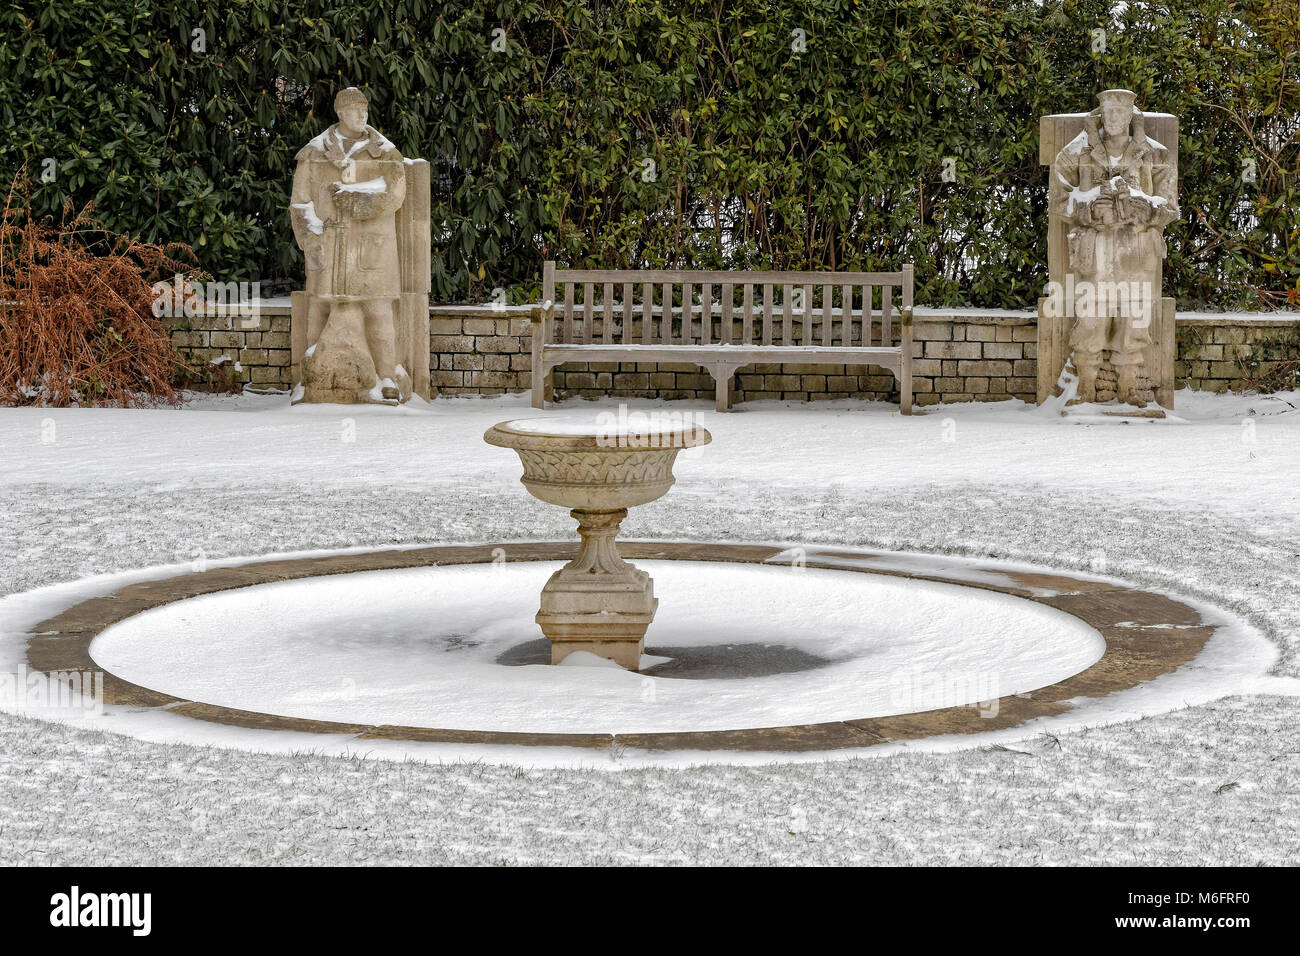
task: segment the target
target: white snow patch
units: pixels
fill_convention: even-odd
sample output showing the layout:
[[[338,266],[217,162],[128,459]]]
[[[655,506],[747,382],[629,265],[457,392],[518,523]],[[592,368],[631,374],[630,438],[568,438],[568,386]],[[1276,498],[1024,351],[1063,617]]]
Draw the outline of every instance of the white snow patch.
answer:
[[[305,222],[309,231],[316,235],[323,235],[324,224],[316,212],[314,205],[314,201],[309,201],[305,203],[297,203],[291,204],[291,208],[299,210],[303,212]]]
[[[533,434],[572,437],[592,437],[599,438],[620,434],[634,434],[640,436],[673,435],[692,428],[692,421],[682,416],[660,413],[630,412],[621,423],[617,417],[608,413],[555,415],[543,418],[517,419],[506,422],[504,426],[516,431]]]
[[[1088,137],[1086,132],[1080,132],[1068,143],[1063,147],[1063,151],[1070,155],[1075,156],[1080,155],[1088,145]]]
[[[383,194],[387,192],[387,185],[384,177],[377,177],[358,183],[341,183],[335,182],[335,193]]]
[[[614,661],[587,651],[576,651],[567,655],[558,666],[578,667],[611,668],[622,671],[623,667]]]
[[[1071,191],[1067,199],[1067,213],[1073,213],[1076,205],[1082,205],[1090,203],[1096,200],[1100,194],[1100,186],[1095,186],[1087,190],[1081,190],[1077,187],[1072,187]]]

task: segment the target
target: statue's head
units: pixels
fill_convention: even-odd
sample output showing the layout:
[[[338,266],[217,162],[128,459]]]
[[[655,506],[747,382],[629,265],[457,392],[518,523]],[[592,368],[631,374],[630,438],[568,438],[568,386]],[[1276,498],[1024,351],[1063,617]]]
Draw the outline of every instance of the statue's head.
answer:
[[[354,87],[349,87],[339,91],[334,100],[334,107],[344,134],[354,138],[365,132],[368,119],[368,102],[364,92]]]
[[[1136,96],[1131,90],[1111,89],[1098,94],[1099,108],[1103,125],[1108,137],[1127,135],[1134,113],[1134,107]]]

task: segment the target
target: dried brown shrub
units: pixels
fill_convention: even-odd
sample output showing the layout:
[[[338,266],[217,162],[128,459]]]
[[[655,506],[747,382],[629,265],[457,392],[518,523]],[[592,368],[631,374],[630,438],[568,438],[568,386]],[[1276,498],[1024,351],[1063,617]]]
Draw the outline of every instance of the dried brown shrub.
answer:
[[[177,403],[181,398],[172,383],[183,361],[172,346],[168,325],[153,314],[153,283],[178,274],[197,278],[193,251],[183,244],[154,245],[111,233],[93,217],[93,204],[75,212],[71,204],[64,207],[61,222],[39,221],[28,213],[27,173],[24,168],[9,187],[0,221],[0,404],[56,406],[85,405],[146,406]]]

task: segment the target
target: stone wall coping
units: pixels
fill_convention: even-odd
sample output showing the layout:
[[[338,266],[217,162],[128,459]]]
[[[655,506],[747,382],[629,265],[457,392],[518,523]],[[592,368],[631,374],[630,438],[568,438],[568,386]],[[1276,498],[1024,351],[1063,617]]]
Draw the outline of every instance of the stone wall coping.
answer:
[[[186,320],[219,317],[230,315],[234,316],[249,315],[249,309],[255,310],[257,315],[266,316],[291,316],[291,307],[288,299],[273,299],[271,300],[256,300],[248,307],[207,305],[203,311],[193,316],[181,315],[170,317],[175,323],[182,323]]]
[[[1197,325],[1251,325],[1267,327],[1285,327],[1300,324],[1300,311],[1283,310],[1271,312],[1176,312],[1176,322],[1180,324]]]
[[[530,304],[500,306],[489,304],[430,304],[430,311],[431,315],[471,314],[476,315],[500,315],[527,316],[536,305]]]
[[[430,303],[429,310],[431,315],[459,315],[463,314],[482,315],[527,316],[534,306],[533,304],[498,306],[490,304],[438,304]],[[291,315],[291,301],[287,296],[268,299],[256,300],[250,305],[261,315],[282,316]],[[178,323],[187,318],[197,318],[244,314],[239,307],[212,304],[207,306],[203,312],[193,316],[178,316],[174,317]]]
[[[916,306],[913,311],[914,318],[928,320],[945,319],[980,322],[980,321],[1009,320],[1028,323],[1036,321],[1038,313],[1034,310],[1016,310],[987,308]]]
[[[1300,311],[1288,310],[1280,310],[1268,312],[1242,312],[1178,311],[1175,318],[1178,323],[1210,325],[1233,324],[1245,324],[1278,327],[1300,324]],[[913,313],[915,318],[933,321],[946,319],[974,324],[1006,324],[1004,320],[1017,320],[1031,324],[1037,320],[1037,311],[1020,310],[938,307],[916,306]]]
[[[1002,325],[1033,324],[1037,318],[1036,310],[987,309],[968,307],[940,307],[916,306],[913,314],[916,319],[931,322],[944,320],[965,323]],[[1280,310],[1269,312],[1236,312],[1180,311],[1176,313],[1176,323],[1190,325],[1255,325],[1265,327],[1285,327],[1300,324],[1300,310]],[[474,315],[516,317],[526,317],[535,305],[531,304],[500,306],[489,304],[429,304],[431,316]],[[282,316],[291,314],[290,301],[286,296],[254,301],[253,306],[261,315]],[[173,317],[178,325],[189,319],[243,314],[237,307],[210,305],[199,315]]]

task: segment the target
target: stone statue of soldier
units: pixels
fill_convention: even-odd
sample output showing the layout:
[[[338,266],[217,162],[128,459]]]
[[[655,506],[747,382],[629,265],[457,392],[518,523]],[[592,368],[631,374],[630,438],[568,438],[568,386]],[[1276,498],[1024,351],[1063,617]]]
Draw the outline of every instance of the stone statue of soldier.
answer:
[[[1069,340],[1079,378],[1076,402],[1096,401],[1098,371],[1107,356],[1116,374],[1115,396],[1122,402],[1140,406],[1139,381],[1150,339],[1151,311],[1159,307],[1161,266],[1167,251],[1161,230],[1178,217],[1176,164],[1167,147],[1146,135],[1143,114],[1134,108],[1135,94],[1126,90],[1107,90],[1098,95],[1099,106],[1084,118],[1082,130],[1056,154],[1049,190],[1049,213],[1062,221],[1067,231],[1069,270],[1076,286],[1090,293],[1080,298]]]
[[[297,152],[290,210],[295,238],[306,259],[307,326],[305,351],[301,360],[301,390],[295,390],[294,401],[352,403],[367,402],[394,404],[408,400],[412,391],[412,376],[398,361],[394,307],[402,294],[396,217],[407,191],[406,162],[394,145],[368,123],[368,100],[362,91],[351,86],[338,92],[333,105],[339,120]]]

